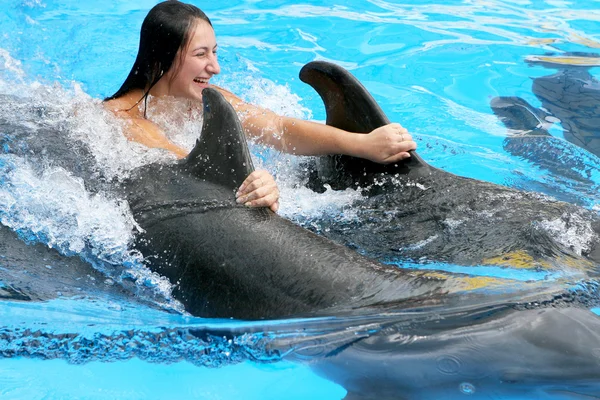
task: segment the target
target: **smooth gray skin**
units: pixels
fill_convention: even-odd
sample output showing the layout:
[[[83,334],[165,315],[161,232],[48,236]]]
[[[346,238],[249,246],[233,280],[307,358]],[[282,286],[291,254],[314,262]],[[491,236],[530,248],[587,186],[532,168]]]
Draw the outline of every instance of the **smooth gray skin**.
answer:
[[[411,158],[398,164],[382,165],[365,160],[339,155],[319,158],[311,167],[312,172],[308,179],[308,186],[321,192],[326,184],[337,190],[349,188],[365,188],[366,197],[353,203],[356,218],[350,221],[337,218],[324,218],[316,222],[319,226],[319,233],[338,242],[357,247],[379,259],[400,259],[447,262],[462,265],[481,265],[486,258],[499,257],[510,257],[510,253],[520,252],[527,254],[537,261],[553,262],[561,257],[574,260],[593,274],[600,260],[600,219],[596,213],[568,203],[553,200],[534,193],[529,193],[490,183],[457,176],[428,165],[415,151]],[[353,132],[366,133],[390,122],[382,110],[361,83],[347,71],[337,65],[322,61],[308,63],[300,72],[300,78],[314,88],[324,100],[327,116],[327,124]],[[580,255],[543,227],[551,221],[556,226],[571,230],[571,235],[579,235],[583,241],[587,233],[590,237],[588,245]]]
[[[469,310],[443,311],[439,314],[429,314],[420,321],[418,315],[391,320],[385,328],[370,337],[356,341],[339,349],[321,349],[329,352],[312,359],[311,367],[327,378],[340,384],[348,391],[347,400],[352,399],[461,399],[465,398],[484,399],[600,399],[600,318],[586,310],[575,308],[549,308],[518,311],[510,307],[499,305]],[[301,352],[296,357],[306,361]]]
[[[194,312],[204,315],[238,316],[248,318],[306,313],[337,315],[372,312],[383,330],[367,325],[356,338],[338,346],[334,334],[321,342],[330,351],[317,357],[307,355],[320,344],[316,342],[293,354],[300,359],[309,359],[316,370],[347,388],[349,398],[495,398],[499,395],[525,395],[531,398],[592,398],[598,391],[598,320],[588,312],[575,308],[529,310],[507,299],[479,307],[464,305],[484,303],[481,298],[443,296],[445,282],[428,280],[412,274],[383,266],[296,227],[266,210],[249,209],[235,205],[233,192],[252,168],[240,129],[227,104],[208,91],[205,96],[207,133],[188,159],[178,165],[153,165],[138,171],[139,181],[133,180],[126,189],[136,217],[147,233],[138,243],[149,257],[150,266],[179,284],[175,293]],[[23,285],[5,286],[0,292],[12,299],[53,297],[56,291],[71,288],[67,295],[75,292],[95,270],[77,258],[67,258],[42,245],[27,246],[8,228],[0,227],[0,254],[9,256],[0,269],[0,280],[18,283],[19,274],[24,275]],[[391,310],[421,307],[423,312],[396,317]],[[476,393],[468,397],[458,390],[465,383],[474,385]],[[544,295],[533,307],[555,306],[553,302],[544,305]],[[423,305],[436,303],[444,305],[432,310]],[[19,267],[4,275],[11,265]],[[292,342],[302,340],[299,334]],[[34,280],[27,278],[33,272]]]
[[[125,185],[125,192],[136,220],[145,231],[138,239],[136,246],[146,257],[148,267],[169,279],[175,286],[173,294],[191,314],[207,317],[232,317],[240,319],[275,318],[320,313],[388,303],[399,303],[405,300],[431,296],[448,290],[445,280],[425,278],[423,272],[403,270],[377,263],[294,224],[263,208],[249,208],[235,204],[234,193],[253,168],[242,127],[231,105],[216,90],[204,89],[204,124],[200,140],[186,159],[177,164],[148,166],[136,171],[133,178]]]
[[[151,268],[176,283],[175,295],[192,313],[204,316],[231,316],[243,319],[270,318],[301,314],[348,315],[376,314],[377,323],[353,340],[346,338],[340,343],[331,338],[305,346],[293,344],[297,339],[282,338],[281,352],[296,348],[290,358],[306,361],[322,375],[344,386],[348,391],[348,399],[387,399],[458,398],[473,385],[476,398],[495,398],[499,395],[520,394],[550,396],[558,393],[594,394],[600,383],[600,362],[593,350],[600,347],[600,322],[590,312],[576,308],[527,310],[528,305],[536,308],[555,305],[552,301],[518,305],[508,299],[495,303],[474,297],[439,296],[442,282],[428,282],[405,271],[382,266],[281,219],[267,209],[251,209],[234,205],[233,193],[252,168],[241,127],[232,108],[216,91],[204,90],[205,122],[201,139],[188,158],[178,165],[148,167],[138,171],[139,178],[128,185],[130,204],[138,222],[147,231],[137,245],[149,258]],[[394,315],[394,310],[435,303],[446,304],[415,314]],[[277,337],[270,350],[279,350]]]

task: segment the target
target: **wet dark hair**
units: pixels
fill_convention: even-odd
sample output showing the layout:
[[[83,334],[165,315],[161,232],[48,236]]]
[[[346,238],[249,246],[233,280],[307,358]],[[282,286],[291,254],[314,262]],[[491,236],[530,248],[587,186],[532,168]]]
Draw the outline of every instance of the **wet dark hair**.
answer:
[[[144,91],[143,95],[134,107],[143,100],[145,101],[144,116],[146,116],[146,105],[148,94],[152,88],[172,66],[178,51],[188,44],[191,28],[197,19],[205,21],[212,27],[211,21],[198,7],[175,0],[167,0],[153,7],[143,21],[140,34],[140,41],[138,53],[133,66],[128,76],[118,91],[103,100],[108,101],[122,96],[134,89],[140,89]]]

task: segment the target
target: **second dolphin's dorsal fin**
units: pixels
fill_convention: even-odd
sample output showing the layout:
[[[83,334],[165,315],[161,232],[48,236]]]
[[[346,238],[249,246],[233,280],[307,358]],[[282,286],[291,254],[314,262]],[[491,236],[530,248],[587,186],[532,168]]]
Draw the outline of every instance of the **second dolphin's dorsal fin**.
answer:
[[[307,64],[300,70],[300,79],[314,88],[321,97],[324,103],[327,117],[326,121],[327,125],[333,126],[347,131],[359,133],[368,133],[379,127],[390,123],[390,121],[371,95],[359,81],[345,69],[335,64],[323,61],[315,61]]]
[[[300,79],[314,88],[321,97],[324,103],[327,115],[326,124],[351,132],[362,133],[368,133],[377,128],[390,123],[388,118],[364,86],[351,74],[343,68],[335,64],[323,61],[315,61],[307,64],[300,70]],[[345,156],[331,156],[321,160],[319,165],[322,181],[335,189],[343,189],[347,187],[365,186],[371,184],[375,176],[415,173],[420,173],[421,167],[430,168],[415,151],[411,151],[411,158],[396,163],[383,165],[366,160]]]
[[[234,109],[217,89],[207,88],[202,91],[204,117],[203,122],[202,133],[194,148],[182,162],[185,166],[193,169],[195,175],[202,179],[236,190],[254,169],[243,129]]]

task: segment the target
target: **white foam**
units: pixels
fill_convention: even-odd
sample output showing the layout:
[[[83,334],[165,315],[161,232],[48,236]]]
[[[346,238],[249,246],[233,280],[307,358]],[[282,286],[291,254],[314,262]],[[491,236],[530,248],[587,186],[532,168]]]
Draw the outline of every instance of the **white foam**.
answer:
[[[191,151],[201,134],[203,119],[203,113],[202,104],[198,102],[194,103],[188,100],[183,100],[172,97],[160,98],[156,98],[149,96],[148,101],[147,114],[148,118],[158,125],[170,141],[189,151]],[[143,112],[144,107],[143,102],[139,105],[141,111]]]
[[[404,247],[399,248],[400,251],[405,250],[416,250],[420,249],[425,246],[434,241],[440,237],[438,235],[434,235],[411,245]]]
[[[449,218],[443,221],[443,223],[448,227],[450,231],[452,231],[461,225],[465,223],[465,219],[451,219]]]
[[[577,213],[564,214],[559,218],[553,220],[541,222],[538,226],[546,231],[550,234],[560,243],[564,246],[573,250],[578,255],[589,251],[592,243],[597,240],[597,236],[594,231],[588,219],[585,218]]]
[[[0,48],[0,93],[7,94],[12,94],[16,95],[19,94],[19,84],[23,84],[24,80],[24,72],[21,67],[21,62],[15,59],[4,49]]]
[[[146,287],[151,286],[160,295],[169,300],[171,287],[167,280],[158,276],[145,268],[141,254],[129,249],[137,226],[126,202],[111,198],[102,193],[93,194],[87,191],[83,181],[62,168],[48,167],[38,174],[35,168],[19,157],[12,155],[0,155],[0,173],[3,183],[0,189],[0,219],[3,225],[24,233],[32,239],[40,242],[66,255],[93,256],[92,263],[98,266],[94,261],[103,261],[113,266],[121,266],[128,265],[128,269],[102,270],[117,280],[124,274],[128,277],[134,277]]]
[[[343,191],[335,191],[328,188],[324,193],[318,194],[305,187],[292,187],[285,185],[279,185],[281,194],[281,203],[279,214],[289,219],[301,221],[321,219],[324,216],[335,216],[340,220],[351,220],[355,218],[357,210],[351,208],[352,202],[362,197],[361,192],[351,189],[347,189]]]

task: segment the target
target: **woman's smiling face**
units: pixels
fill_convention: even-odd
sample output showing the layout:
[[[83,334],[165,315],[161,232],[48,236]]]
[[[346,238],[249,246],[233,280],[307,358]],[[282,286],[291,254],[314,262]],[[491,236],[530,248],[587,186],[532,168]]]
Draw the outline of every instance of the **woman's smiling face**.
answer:
[[[202,100],[202,89],[209,87],[209,80],[215,75],[220,73],[220,68],[217,58],[217,46],[215,34],[213,29],[206,21],[198,20],[192,27],[190,36],[186,45],[180,49],[171,68],[161,79],[166,85],[166,95],[198,100]]]

